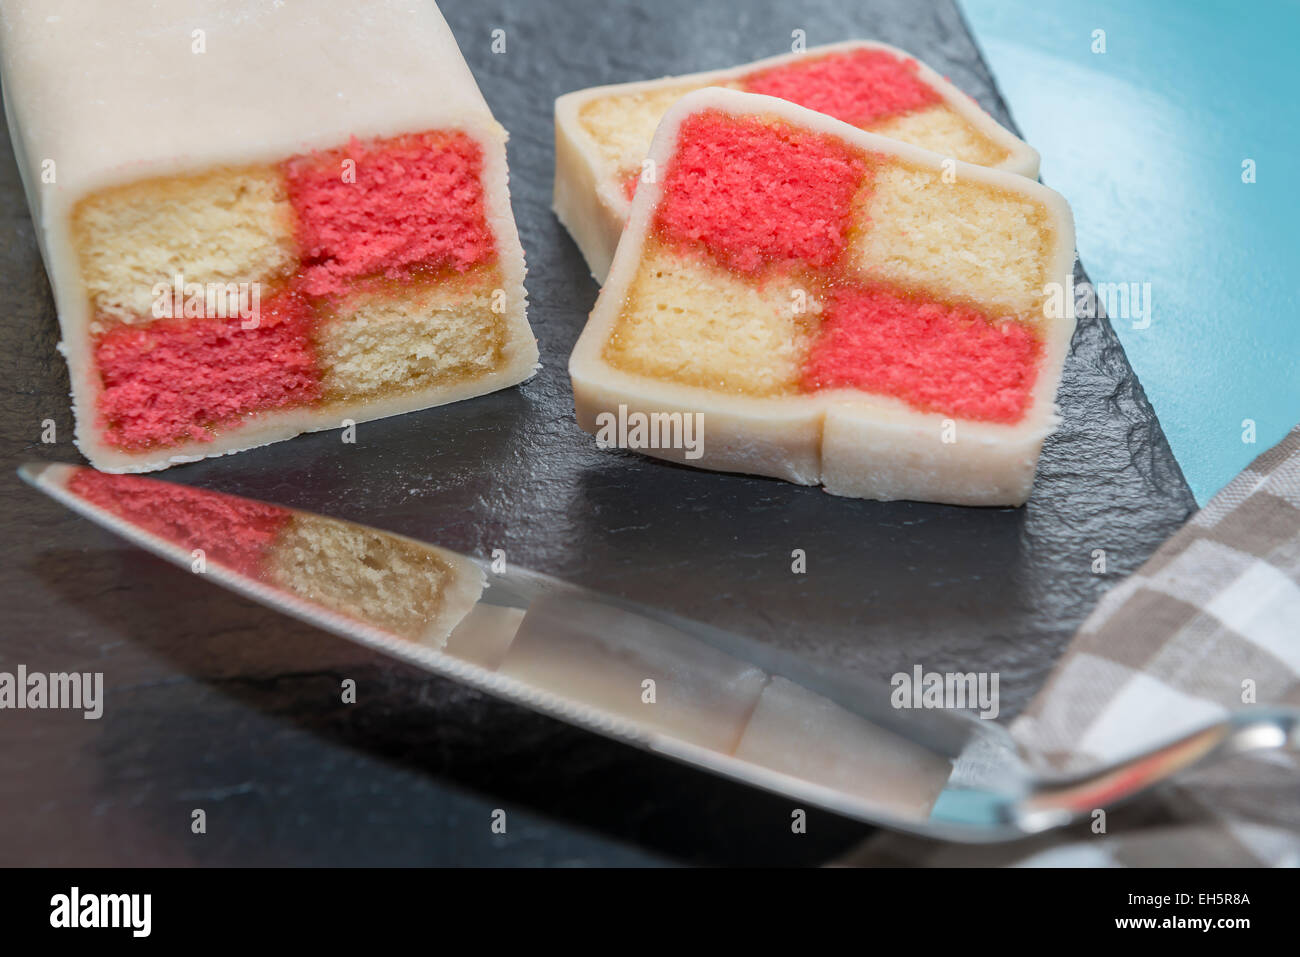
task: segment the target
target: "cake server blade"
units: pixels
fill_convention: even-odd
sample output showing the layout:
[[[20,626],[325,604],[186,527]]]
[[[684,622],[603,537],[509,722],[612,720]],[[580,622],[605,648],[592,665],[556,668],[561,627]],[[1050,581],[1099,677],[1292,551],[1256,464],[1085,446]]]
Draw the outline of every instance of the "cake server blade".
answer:
[[[1057,826],[1137,792],[1191,764],[1236,751],[1296,743],[1295,715],[1255,712],[1227,719],[1095,773],[1061,780],[1035,777],[1003,728],[965,712],[895,709],[890,687],[832,673],[763,643],[522,569],[502,566],[373,528],[185,485],[61,464],[25,464],[18,472],[27,483],[135,545],[255,601],[418,667],[624,743],[847,817],[913,833],[964,841],[1001,840]]]

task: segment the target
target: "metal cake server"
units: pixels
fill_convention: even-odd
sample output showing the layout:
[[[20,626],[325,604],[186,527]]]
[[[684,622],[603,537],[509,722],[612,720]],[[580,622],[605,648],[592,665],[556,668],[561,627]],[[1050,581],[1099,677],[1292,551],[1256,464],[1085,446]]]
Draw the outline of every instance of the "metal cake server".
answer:
[[[60,464],[25,464],[18,472],[27,483],[132,543],[265,605],[422,668],[623,742],[789,798],[870,823],[932,837],[970,842],[1003,840],[1051,829],[1125,800],[1190,767],[1240,753],[1300,745],[1300,723],[1296,712],[1259,709],[1240,712],[1113,764],[1067,778],[1037,774],[1002,727],[961,711],[895,709],[889,688],[825,672],[785,652],[716,628],[604,596],[544,575],[481,561],[368,527],[178,484]]]

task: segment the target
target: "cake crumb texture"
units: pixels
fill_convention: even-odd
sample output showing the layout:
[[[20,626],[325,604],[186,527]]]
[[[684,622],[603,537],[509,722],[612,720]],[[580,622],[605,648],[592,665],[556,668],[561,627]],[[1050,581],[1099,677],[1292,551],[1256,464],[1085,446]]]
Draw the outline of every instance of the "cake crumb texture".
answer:
[[[503,362],[504,337],[500,315],[494,309],[500,289],[493,284],[501,280],[494,269],[481,276],[468,276],[454,283],[431,281],[409,286],[401,297],[384,290],[372,293],[362,292],[349,297],[338,310],[326,311],[315,333],[316,348],[323,374],[323,388],[329,400],[363,399],[385,393],[421,389],[487,375]]]
[[[657,245],[646,252],[625,307],[605,348],[605,359],[613,365],[630,372],[728,392],[765,396],[795,393],[799,389],[802,368],[816,328],[817,299],[795,282],[774,277],[758,285],[700,257],[681,255]]]
[[[932,290],[938,294],[975,300],[998,306],[1010,314],[1040,313],[1045,264],[1052,239],[1042,207],[1028,199],[988,185],[960,179],[946,183],[940,172],[893,163],[877,172],[871,193],[858,198],[857,228],[851,257],[865,278],[887,279]]]
[[[284,180],[273,166],[232,169],[219,169],[200,174],[150,179],[104,190],[81,201],[73,211],[72,233],[93,312],[99,317],[126,322],[152,322],[155,284],[172,285],[177,275],[196,283],[270,282],[289,273],[298,264],[292,213]]]
[[[883,120],[866,127],[872,132],[935,152],[946,157],[985,166],[994,167],[1008,159],[1010,151],[985,135],[954,110],[942,103]]]
[[[400,538],[350,524],[299,513],[284,527],[267,562],[267,575],[275,583],[314,603],[403,637],[418,639],[429,630],[442,606],[442,595],[453,574],[445,561],[432,550]]]
[[[911,296],[889,286],[840,287],[832,295],[822,318],[819,337],[810,352],[803,379],[806,390],[849,388],[901,399],[922,412],[941,412],[967,419],[1004,423],[1018,422],[1028,409],[1042,354],[1041,341],[1031,325],[1011,320],[992,322],[974,308],[964,305],[948,305]]]
[[[311,296],[337,295],[348,291],[351,281],[366,277],[403,278],[416,268],[436,270],[448,267],[463,271],[494,258],[495,240],[487,220],[482,178],[483,160],[480,144],[463,133],[427,132],[366,144],[354,140],[345,148],[289,161],[286,166],[289,195],[297,218],[297,235],[304,261],[304,289]]]
[[[704,246],[721,264],[751,274],[766,266],[797,263],[815,268],[832,266],[844,249],[852,216],[852,200],[867,173],[867,164],[856,152],[832,137],[753,117],[733,117],[719,111],[704,111],[687,117],[679,127],[677,148],[664,179],[663,197],[656,212],[655,227],[662,238],[671,243]]]
[[[1041,204],[987,184],[957,179],[763,116],[737,116],[706,108],[683,119],[635,276],[602,352],[608,364],[630,373],[747,397],[795,395],[845,389],[900,400],[918,411],[992,423],[1017,424],[1030,409],[1044,351],[1039,298],[1051,239]]]

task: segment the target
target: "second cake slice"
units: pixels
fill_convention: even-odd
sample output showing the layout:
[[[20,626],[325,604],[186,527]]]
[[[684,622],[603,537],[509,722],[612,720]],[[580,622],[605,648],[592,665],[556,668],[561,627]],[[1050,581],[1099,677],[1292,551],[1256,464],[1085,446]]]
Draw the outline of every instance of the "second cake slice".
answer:
[[[1055,423],[1054,399],[1074,320],[1048,316],[1045,306],[1068,288],[1074,253],[1073,217],[1061,196],[1020,176],[962,163],[869,133],[777,98],[710,88],[689,94],[668,112],[656,135],[649,159],[658,175],[643,180],[606,283],[569,363],[579,423],[602,441],[704,468],[769,475],[851,496],[989,505],[1020,505],[1028,496],[1041,443]]]
[[[957,159],[1036,178],[1039,160],[1037,152],[999,124],[965,93],[910,54],[886,44],[855,40],[810,49],[721,70],[581,90],[561,96],[555,103],[556,147],[555,211],[579,246],[594,276],[603,282],[629,212],[653,134],[665,111],[686,93],[712,86],[779,97],[871,131]]]

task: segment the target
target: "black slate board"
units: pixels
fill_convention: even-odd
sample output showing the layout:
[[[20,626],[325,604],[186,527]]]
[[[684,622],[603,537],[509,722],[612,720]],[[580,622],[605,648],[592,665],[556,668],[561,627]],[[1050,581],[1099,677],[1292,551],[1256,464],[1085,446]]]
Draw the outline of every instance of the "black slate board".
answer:
[[[1060,399],[1066,425],[1046,444],[1032,501],[1019,511],[853,501],[774,481],[706,473],[597,449],[574,423],[565,361],[597,292],[573,244],[550,212],[553,97],[579,87],[731,65],[788,50],[792,30],[804,29],[809,45],[856,37],[890,41],[927,60],[1006,124],[1010,118],[956,8],[948,0],[702,2],[698,0],[446,0],[443,8],[497,117],[509,130],[514,205],[530,266],[531,317],[545,369],[521,389],[360,427],[355,447],[332,432],[172,470],[163,477],[361,521],[483,556],[504,547],[511,562],[750,634],[849,672],[877,678],[912,668],[1000,672],[1004,718],[1024,706],[1097,596],[1145,559],[1189,514],[1195,503],[1115,336],[1104,320],[1080,323]],[[6,545],[0,580],[0,669],[104,671],[106,716],[96,723],[73,713],[7,712],[0,716],[0,864],[820,863],[869,834],[863,826],[814,811],[806,836],[791,836],[786,802],[638,753],[390,662],[234,597],[129,548],[19,484],[11,470],[27,457],[76,461],[53,308],[8,147],[0,149],[0,259],[7,312],[0,355],[0,514]],[[341,678],[358,680],[359,704],[339,704]],[[488,817],[496,807],[508,811],[508,834],[492,835]],[[43,419],[57,422],[59,444],[39,444]],[[790,573],[791,549],[807,551],[807,575]],[[206,810],[207,834],[191,834],[190,811]],[[1091,573],[1095,548],[1107,550],[1108,573]],[[492,29],[505,30],[506,53],[491,52]]]

